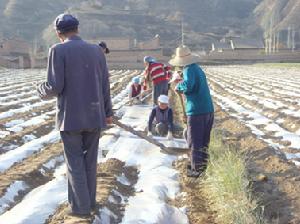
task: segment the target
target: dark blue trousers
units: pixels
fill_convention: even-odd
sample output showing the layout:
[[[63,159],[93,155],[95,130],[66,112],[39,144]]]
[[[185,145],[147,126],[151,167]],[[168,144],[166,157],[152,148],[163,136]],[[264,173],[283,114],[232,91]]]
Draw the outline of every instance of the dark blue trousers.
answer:
[[[207,114],[191,116],[188,116],[187,121],[187,134],[186,138],[188,145],[188,146],[191,150],[191,161],[192,167],[195,167],[207,162],[208,157],[207,150],[208,146],[209,148],[210,136],[214,119],[214,113],[209,113]]]
[[[67,167],[68,189],[68,200],[71,207],[73,213],[78,214],[86,214],[90,213],[91,209],[96,206],[96,179],[97,163],[98,149],[100,133],[100,129],[84,129],[86,130],[74,131],[61,131],[60,133],[64,147],[64,154]]]
[[[168,97],[168,81],[163,81],[155,85],[153,85],[153,90],[152,95],[153,103],[154,105],[158,105],[158,102],[157,101],[159,96],[162,95],[167,95]]]

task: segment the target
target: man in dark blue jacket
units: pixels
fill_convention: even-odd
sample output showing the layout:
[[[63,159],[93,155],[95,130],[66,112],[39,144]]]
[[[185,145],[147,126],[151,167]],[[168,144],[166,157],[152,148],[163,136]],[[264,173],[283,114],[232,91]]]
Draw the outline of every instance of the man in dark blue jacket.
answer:
[[[77,19],[71,15],[61,14],[55,19],[55,27],[57,35],[62,42],[51,47],[49,52],[47,82],[42,83],[38,88],[38,93],[42,99],[46,98],[57,97],[57,117],[56,121],[57,127],[60,132],[64,147],[64,153],[67,166],[68,188],[68,198],[71,208],[71,215],[84,216],[89,215],[92,209],[95,208],[97,158],[100,130],[108,124],[112,122],[112,108],[108,72],[105,57],[99,46],[86,43],[78,35],[78,27],[79,23]]]

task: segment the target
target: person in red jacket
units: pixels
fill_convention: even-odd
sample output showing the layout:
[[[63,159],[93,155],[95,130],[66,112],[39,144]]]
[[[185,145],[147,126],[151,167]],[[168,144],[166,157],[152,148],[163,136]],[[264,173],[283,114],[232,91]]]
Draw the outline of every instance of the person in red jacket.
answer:
[[[138,77],[134,77],[132,80],[132,84],[129,88],[128,91],[129,103],[132,104],[135,102],[140,100],[141,98],[142,87],[140,83],[140,78]]]
[[[144,59],[145,69],[144,76],[145,74],[145,80],[146,84],[150,82],[152,82],[152,96],[153,102],[156,106],[157,104],[157,100],[160,95],[168,95],[168,78],[169,78],[165,70],[165,65],[162,63],[157,62],[156,59],[150,56],[146,56]]]

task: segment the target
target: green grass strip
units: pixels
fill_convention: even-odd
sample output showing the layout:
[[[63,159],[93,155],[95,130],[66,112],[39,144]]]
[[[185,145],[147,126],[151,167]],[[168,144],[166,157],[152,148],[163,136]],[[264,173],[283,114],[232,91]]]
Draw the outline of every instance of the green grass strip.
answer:
[[[204,180],[204,192],[207,196],[211,204],[212,209],[216,211],[217,215],[217,223],[228,224],[261,224],[265,223],[262,217],[263,210],[254,199],[251,193],[249,181],[247,177],[246,162],[245,158],[238,150],[232,149],[222,143],[221,136],[214,134],[212,136],[210,147],[210,160]]]

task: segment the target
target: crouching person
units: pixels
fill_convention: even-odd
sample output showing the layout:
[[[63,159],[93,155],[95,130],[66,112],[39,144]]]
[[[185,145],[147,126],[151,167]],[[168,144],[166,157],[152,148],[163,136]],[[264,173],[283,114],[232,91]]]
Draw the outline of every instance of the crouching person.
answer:
[[[132,80],[132,84],[129,88],[128,91],[129,103],[130,105],[135,104],[136,104],[140,103],[142,90],[142,87],[140,83],[140,78],[138,77],[134,77]]]
[[[158,106],[155,106],[152,110],[149,118],[148,125],[148,136],[152,136],[152,132],[155,135],[162,136],[166,136],[166,134],[169,140],[173,139],[173,131],[174,127],[173,120],[173,112],[171,108],[169,106],[169,100],[168,96],[164,95],[160,95],[158,99]]]

